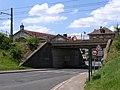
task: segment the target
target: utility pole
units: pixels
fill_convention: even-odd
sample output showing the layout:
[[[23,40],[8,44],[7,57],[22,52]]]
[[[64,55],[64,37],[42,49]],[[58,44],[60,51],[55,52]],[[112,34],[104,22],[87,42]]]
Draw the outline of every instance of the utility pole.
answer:
[[[11,12],[10,17],[11,15],[11,19],[10,32],[10,37],[13,41],[13,8],[11,8]]]
[[[12,40],[13,40],[13,8],[11,8],[11,13],[10,14],[8,13],[0,12],[0,14],[3,14],[11,16],[10,17],[10,22],[11,20],[10,27],[10,35],[9,35]]]

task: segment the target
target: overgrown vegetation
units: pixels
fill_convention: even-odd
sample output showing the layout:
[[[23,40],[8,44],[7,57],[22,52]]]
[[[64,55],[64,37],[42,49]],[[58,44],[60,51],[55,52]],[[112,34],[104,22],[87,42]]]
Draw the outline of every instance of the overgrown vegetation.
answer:
[[[109,51],[107,59],[105,61],[106,64],[93,75],[90,82],[87,81],[86,83],[85,90],[120,90],[120,36],[118,36],[115,41],[114,40],[110,48],[110,51]]]
[[[31,53],[39,46],[39,41],[44,39],[32,38],[24,39],[22,38],[18,39],[14,42],[12,42],[12,40],[8,37],[3,34],[0,33],[0,70],[7,70],[22,69],[26,67],[19,66],[19,63],[24,59]]]
[[[0,33],[0,49],[6,50],[10,49],[11,45],[11,40],[3,34]]]
[[[38,45],[40,39],[38,38],[28,38],[27,41],[28,42],[26,42],[30,49],[32,51],[36,49],[37,49]]]

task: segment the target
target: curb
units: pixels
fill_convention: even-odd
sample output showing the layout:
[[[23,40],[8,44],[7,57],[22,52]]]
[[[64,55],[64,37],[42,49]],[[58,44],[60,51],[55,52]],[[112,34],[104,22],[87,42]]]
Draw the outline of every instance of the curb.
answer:
[[[4,71],[0,71],[0,75],[1,74],[14,73],[18,73],[27,72],[40,71],[47,71],[49,69],[28,69],[26,70],[12,70]],[[52,69],[51,68],[51,70],[52,70]]]
[[[78,77],[83,74],[87,73],[88,72],[85,72],[81,73],[77,74],[79,75],[74,76],[67,80],[62,82],[63,83],[61,83],[57,85],[51,89],[49,90],[58,90],[62,87],[63,87],[67,84],[73,80],[74,80],[74,78]]]

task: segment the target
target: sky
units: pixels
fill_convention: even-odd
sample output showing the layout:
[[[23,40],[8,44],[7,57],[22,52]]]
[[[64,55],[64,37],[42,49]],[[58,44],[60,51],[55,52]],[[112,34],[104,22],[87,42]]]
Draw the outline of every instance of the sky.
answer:
[[[81,34],[87,36],[87,34],[91,32],[95,29],[99,29],[101,27],[100,26],[109,28],[113,31],[113,27],[120,23],[120,0],[0,0],[0,28],[0,32],[5,33],[9,33],[10,31],[10,15],[2,14],[1,13],[2,12],[10,14],[10,8],[13,8],[13,19],[14,23],[13,25],[14,29],[14,33],[20,30],[20,25],[22,24],[24,25],[26,30],[36,31],[39,32],[53,34],[63,34],[74,35],[78,37],[79,39],[81,36]]]

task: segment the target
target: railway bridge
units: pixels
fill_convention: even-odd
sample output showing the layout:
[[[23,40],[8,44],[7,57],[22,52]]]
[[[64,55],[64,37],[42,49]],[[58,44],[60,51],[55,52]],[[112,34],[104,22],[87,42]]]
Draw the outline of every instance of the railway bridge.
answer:
[[[95,49],[97,45],[99,45],[103,48],[102,49],[106,48],[106,46],[109,40],[75,40],[77,41],[68,40],[64,39],[66,40],[52,40],[44,43],[36,50],[29,56],[24,61],[21,65],[22,65],[35,68],[47,67],[52,68],[52,67],[55,68],[78,68],[85,65],[85,63],[82,56],[81,49],[88,49],[88,55],[91,60],[92,56],[92,50],[94,47]]]

